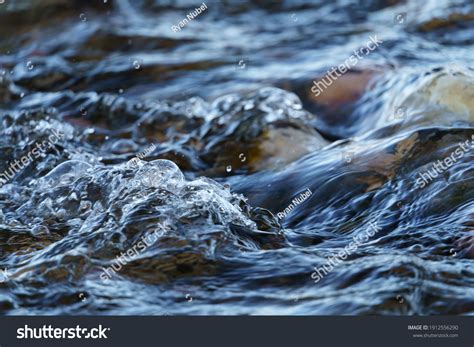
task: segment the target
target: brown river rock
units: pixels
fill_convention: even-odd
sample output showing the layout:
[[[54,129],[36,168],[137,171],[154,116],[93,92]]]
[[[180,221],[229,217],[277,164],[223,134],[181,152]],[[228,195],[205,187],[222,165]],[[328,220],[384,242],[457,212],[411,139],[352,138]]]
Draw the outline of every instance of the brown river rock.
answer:
[[[417,75],[415,82],[410,82],[410,73],[402,70],[388,77],[386,81],[380,82],[390,84],[396,83],[394,87],[386,91],[386,101],[383,107],[377,115],[377,127],[382,127],[394,121],[386,117],[398,109],[403,109],[403,116],[398,122],[402,128],[406,129],[424,125],[450,125],[454,122],[462,121],[469,122],[474,120],[474,73],[470,70],[454,64],[450,64],[443,68],[427,72],[423,75]]]
[[[282,82],[279,86],[284,89],[290,90],[299,96],[305,109],[317,115],[315,125],[320,131],[330,139],[344,137],[342,128],[346,126],[350,126],[353,122],[351,114],[357,102],[365,92],[367,88],[370,88],[369,83],[376,77],[382,74],[383,68],[374,68],[362,70],[352,70],[345,73],[336,79],[325,89],[317,96],[310,90],[314,85],[313,80],[303,80],[296,82]],[[314,81],[318,82],[326,76],[314,76]]]

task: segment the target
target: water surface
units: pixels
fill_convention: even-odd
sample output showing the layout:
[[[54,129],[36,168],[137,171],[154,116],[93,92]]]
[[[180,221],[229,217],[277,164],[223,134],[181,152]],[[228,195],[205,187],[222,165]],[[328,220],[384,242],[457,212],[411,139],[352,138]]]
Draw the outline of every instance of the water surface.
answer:
[[[474,6],[469,0],[415,1],[378,0],[356,1],[206,1],[207,9],[175,33],[172,28],[201,3],[189,1],[11,1],[0,3],[0,173],[10,172],[12,162],[28,155],[55,131],[62,135],[59,141],[12,174],[0,188],[0,311],[4,314],[254,315],[467,314],[474,313],[474,175],[473,157],[474,87]],[[384,42],[316,98],[310,89],[330,68],[339,66],[374,35]],[[315,284],[314,271],[354,241],[376,230]],[[136,247],[133,259],[119,266],[117,259],[147,237],[151,240],[146,247]],[[435,172],[433,165],[448,158],[457,158],[450,166]],[[106,281],[100,276],[114,265],[119,270]],[[419,178],[432,172],[422,188]],[[311,194],[300,200],[300,194],[309,190]]]

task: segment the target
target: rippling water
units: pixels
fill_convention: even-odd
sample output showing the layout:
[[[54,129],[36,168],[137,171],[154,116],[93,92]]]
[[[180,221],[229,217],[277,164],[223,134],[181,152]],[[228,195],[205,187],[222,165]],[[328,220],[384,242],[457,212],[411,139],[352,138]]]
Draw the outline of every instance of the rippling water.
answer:
[[[177,31],[171,30],[201,3],[186,1],[51,1],[0,0],[0,174],[0,311],[4,314],[136,314],[167,315],[192,314],[472,314],[474,310],[474,148],[474,5],[468,0],[415,1],[379,0],[355,1],[205,1],[207,9]],[[333,67],[337,67],[375,35],[384,42],[316,97],[310,89]],[[328,268],[328,261],[371,231],[372,235],[347,252],[344,258],[316,281],[316,269]],[[133,256],[121,263],[116,259],[133,250]]]

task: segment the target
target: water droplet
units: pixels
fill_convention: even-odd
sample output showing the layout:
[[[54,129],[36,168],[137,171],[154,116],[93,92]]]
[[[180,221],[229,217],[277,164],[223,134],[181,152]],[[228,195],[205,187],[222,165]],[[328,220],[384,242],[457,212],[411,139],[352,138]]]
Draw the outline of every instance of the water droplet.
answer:
[[[31,61],[28,61],[26,64],[26,66],[28,70],[32,70],[34,67],[34,66]]]
[[[80,112],[82,116],[86,116],[87,114],[88,113],[86,108],[80,108]]]
[[[5,1],[6,0],[0,0],[0,4],[3,4]]]
[[[245,157],[244,153],[240,153],[239,156],[239,160],[240,158],[241,162],[245,162],[246,161],[246,157]]]
[[[124,90],[123,89],[119,89],[118,93],[119,91],[119,94],[122,94]]]
[[[134,60],[133,63],[133,65],[136,70],[140,69],[140,65],[138,61],[139,60]]]
[[[227,173],[228,172],[231,172],[232,170],[232,166],[230,165],[229,164],[226,168]]]
[[[87,18],[85,14],[83,13],[82,12],[79,16],[80,20],[84,22],[87,21]]]
[[[23,92],[20,94],[20,98],[23,98],[25,95],[25,93]]]

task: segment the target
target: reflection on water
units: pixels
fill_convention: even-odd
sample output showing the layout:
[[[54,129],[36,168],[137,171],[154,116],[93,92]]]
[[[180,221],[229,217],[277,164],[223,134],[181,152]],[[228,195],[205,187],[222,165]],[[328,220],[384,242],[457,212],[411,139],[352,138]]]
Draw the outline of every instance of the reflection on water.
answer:
[[[474,183],[473,176],[474,66],[473,55],[474,5],[465,0],[420,1],[368,0],[248,2],[240,0],[220,2],[205,1],[206,9],[176,30],[171,28],[202,4],[189,1],[11,1],[0,3],[0,80],[1,148],[0,173],[17,166],[0,179],[0,311],[5,314],[470,314],[474,311]],[[384,42],[328,83],[318,96],[311,88],[366,44],[375,35]],[[57,131],[62,139],[38,153],[33,150]],[[104,268],[112,274],[104,282]]]

